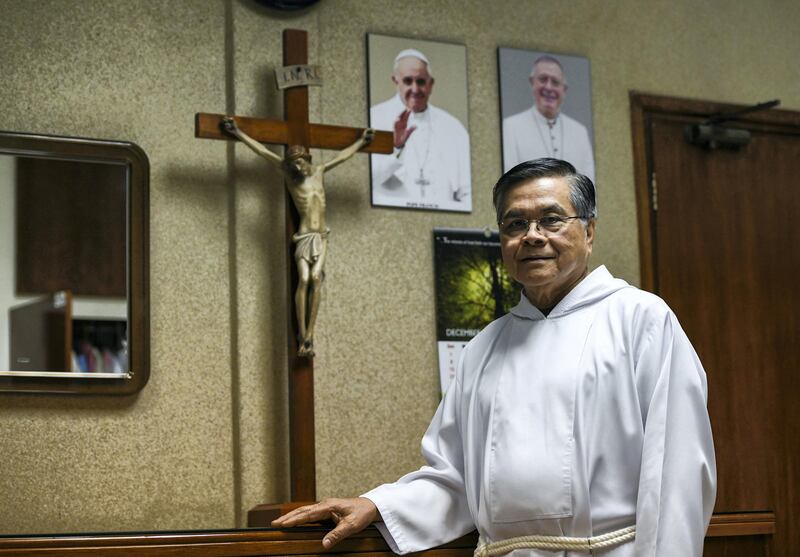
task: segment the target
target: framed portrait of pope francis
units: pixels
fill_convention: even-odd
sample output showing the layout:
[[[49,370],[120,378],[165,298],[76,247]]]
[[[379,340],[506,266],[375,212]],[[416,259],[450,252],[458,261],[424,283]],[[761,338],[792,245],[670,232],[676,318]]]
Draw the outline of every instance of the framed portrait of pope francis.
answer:
[[[372,206],[443,211],[472,212],[472,202],[470,142],[468,129],[466,47],[462,45],[412,38],[367,34],[369,121],[371,128],[392,132],[394,140],[393,154],[370,156]]]
[[[522,162],[543,157],[550,157],[566,160],[574,165],[578,172],[587,176],[595,183],[595,162],[593,148],[590,65],[588,58],[551,52],[506,48],[498,48],[498,59],[502,129],[502,151],[503,173]]]

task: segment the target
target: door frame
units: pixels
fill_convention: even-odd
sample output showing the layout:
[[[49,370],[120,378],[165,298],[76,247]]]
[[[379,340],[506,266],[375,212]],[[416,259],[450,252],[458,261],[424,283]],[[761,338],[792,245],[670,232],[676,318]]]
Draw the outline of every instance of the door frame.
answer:
[[[632,140],[634,164],[634,184],[636,201],[640,264],[640,287],[655,293],[659,293],[657,261],[657,187],[654,195],[650,178],[654,170],[651,125],[657,119],[679,119],[689,122],[700,122],[715,114],[733,112],[749,106],[693,99],[668,97],[632,91],[628,94],[630,99]],[[713,515],[707,537],[772,536],[776,530],[776,517],[774,512],[752,512]],[[748,129],[767,132],[797,135],[800,128],[800,111],[771,109],[742,115],[730,123],[746,123]],[[723,522],[726,527],[718,528]]]

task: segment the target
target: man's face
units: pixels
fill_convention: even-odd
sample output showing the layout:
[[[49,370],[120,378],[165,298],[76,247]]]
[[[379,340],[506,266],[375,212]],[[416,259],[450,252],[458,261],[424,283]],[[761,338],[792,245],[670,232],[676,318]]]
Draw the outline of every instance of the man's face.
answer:
[[[413,57],[406,57],[399,60],[397,68],[392,76],[392,80],[396,87],[399,95],[406,107],[413,112],[421,112],[427,109],[428,101],[432,91],[434,80],[428,73],[427,65],[422,61]]]
[[[534,73],[530,78],[533,94],[538,111],[547,118],[552,119],[556,117],[558,113],[565,96],[567,88],[562,70],[557,64],[547,61],[541,61],[535,65]]]
[[[501,249],[504,263],[513,279],[524,286],[526,296],[538,309],[550,309],[573,288],[587,272],[589,257],[592,251],[594,224],[592,219],[586,227],[579,219],[568,220],[559,232],[555,233],[539,230],[533,223],[526,234],[514,237],[501,233]],[[507,222],[512,218],[537,219],[547,216],[559,216],[564,217],[577,216],[569,196],[570,186],[565,178],[552,177],[535,179],[515,186],[506,193],[500,221]]]

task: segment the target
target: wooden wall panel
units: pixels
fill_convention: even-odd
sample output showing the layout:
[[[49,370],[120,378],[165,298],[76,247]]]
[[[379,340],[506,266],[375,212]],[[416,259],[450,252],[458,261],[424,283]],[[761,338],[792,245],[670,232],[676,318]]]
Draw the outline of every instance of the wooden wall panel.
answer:
[[[16,216],[17,250],[16,294],[44,294],[68,289],[75,295],[126,297],[126,265],[127,179],[128,169],[124,165],[23,157],[18,157],[17,162]]]

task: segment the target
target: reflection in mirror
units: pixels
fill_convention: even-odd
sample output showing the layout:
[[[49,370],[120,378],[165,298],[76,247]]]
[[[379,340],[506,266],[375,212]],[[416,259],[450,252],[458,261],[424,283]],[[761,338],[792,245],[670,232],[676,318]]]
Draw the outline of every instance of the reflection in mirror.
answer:
[[[147,158],[138,146],[128,143],[0,132],[0,326],[0,389],[21,391],[128,393],[141,389],[149,377],[147,299]]]
[[[3,245],[0,265],[0,315],[8,316],[9,336],[0,338],[0,369],[5,371],[120,372],[127,371],[124,330],[127,322],[125,221],[127,169],[124,165],[92,162],[0,155],[0,202],[4,208],[0,221],[0,241]]]

